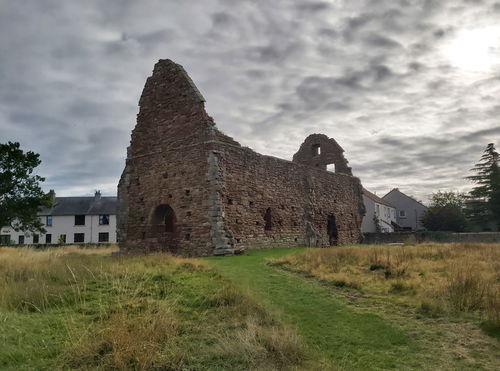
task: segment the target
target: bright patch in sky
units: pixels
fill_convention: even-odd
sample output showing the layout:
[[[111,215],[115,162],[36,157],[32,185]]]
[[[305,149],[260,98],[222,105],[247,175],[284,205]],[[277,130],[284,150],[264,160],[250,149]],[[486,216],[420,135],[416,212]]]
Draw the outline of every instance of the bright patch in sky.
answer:
[[[476,72],[487,72],[491,70],[493,66],[500,63],[500,28],[488,27],[490,28],[484,28],[461,31],[453,41],[444,49],[444,53],[453,66],[467,71]]]

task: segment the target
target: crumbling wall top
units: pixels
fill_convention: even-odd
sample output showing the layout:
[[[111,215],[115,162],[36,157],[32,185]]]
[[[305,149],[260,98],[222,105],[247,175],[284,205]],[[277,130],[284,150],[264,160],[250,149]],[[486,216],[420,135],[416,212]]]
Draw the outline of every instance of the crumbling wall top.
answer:
[[[323,134],[310,134],[305,140],[300,147],[298,152],[293,157],[294,162],[303,164],[327,170],[327,165],[334,164],[335,166],[334,172],[352,175],[352,171],[348,164],[348,163],[343,154],[344,151],[340,145],[332,138],[330,138]]]

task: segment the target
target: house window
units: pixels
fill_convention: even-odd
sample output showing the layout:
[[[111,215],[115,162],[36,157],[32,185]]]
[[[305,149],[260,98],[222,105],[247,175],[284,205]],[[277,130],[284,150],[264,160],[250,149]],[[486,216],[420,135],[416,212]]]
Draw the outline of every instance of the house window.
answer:
[[[10,235],[4,234],[5,235],[0,235],[0,245],[9,245],[10,243]]]
[[[61,244],[65,244],[66,242],[66,234],[62,234],[59,236],[58,243]]]
[[[75,215],[75,225],[77,226],[81,226],[85,225],[85,215]]]
[[[98,242],[109,242],[109,233],[107,232],[102,232],[98,234]]]
[[[376,215],[380,215],[380,205],[376,204]]]
[[[74,236],[74,243],[82,243],[84,242],[84,238],[85,234],[83,233],[75,233]]]
[[[18,238],[18,244],[24,244],[24,235],[19,235]]]
[[[99,215],[99,225],[109,225],[109,215]]]
[[[52,235],[50,234],[46,234],[45,238],[45,242],[46,244],[50,244],[52,241]]]
[[[38,242],[39,244],[39,236],[38,234],[34,234],[33,237],[33,243],[37,244]]]
[[[406,218],[406,214],[405,210],[399,210],[399,217],[404,218]]]
[[[47,217],[46,215],[46,226],[52,226],[52,216],[48,215]]]

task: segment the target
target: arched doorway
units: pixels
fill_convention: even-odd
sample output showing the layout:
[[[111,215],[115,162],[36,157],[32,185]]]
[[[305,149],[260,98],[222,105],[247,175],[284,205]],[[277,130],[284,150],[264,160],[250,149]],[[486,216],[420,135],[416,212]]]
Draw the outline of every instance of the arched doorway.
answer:
[[[333,246],[338,244],[338,232],[335,217],[334,215],[330,215],[328,216],[327,227],[327,231],[329,239],[329,246]]]
[[[166,250],[174,252],[177,250],[178,239],[177,238],[177,228],[176,223],[177,221],[175,211],[167,204],[160,204],[153,211],[151,219],[151,233],[152,237],[157,238],[160,245],[164,247],[162,250]]]

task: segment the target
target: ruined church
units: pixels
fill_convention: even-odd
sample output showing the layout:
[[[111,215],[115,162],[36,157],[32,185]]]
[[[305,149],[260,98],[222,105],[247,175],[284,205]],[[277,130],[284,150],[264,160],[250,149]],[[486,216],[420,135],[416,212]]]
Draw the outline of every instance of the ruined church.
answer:
[[[182,66],[168,60],[160,60],[147,80],[139,102],[140,109],[127,153],[126,165],[118,186],[119,207],[117,232],[120,249],[125,252],[163,252],[191,256],[226,255],[244,249],[301,246],[315,246],[319,247],[360,242],[361,237],[360,228],[364,211],[361,182],[354,176],[339,144],[333,139],[321,134],[313,134],[307,137],[291,161],[259,154],[240,144],[217,129],[213,120],[204,109],[205,100]],[[329,164],[335,164],[335,172],[326,171]]]

